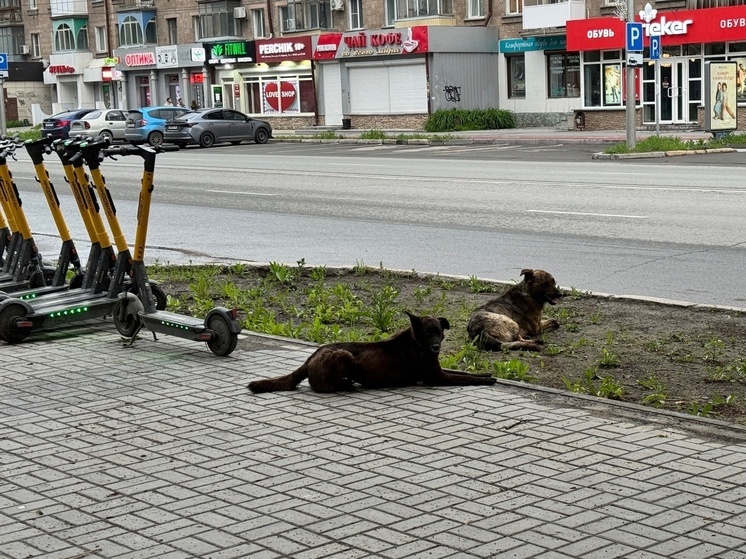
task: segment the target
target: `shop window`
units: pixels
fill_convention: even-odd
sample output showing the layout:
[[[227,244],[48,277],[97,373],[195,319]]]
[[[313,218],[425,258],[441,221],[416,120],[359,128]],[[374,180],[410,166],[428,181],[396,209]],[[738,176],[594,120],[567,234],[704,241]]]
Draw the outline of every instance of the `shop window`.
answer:
[[[485,0],[468,0],[468,18],[480,18],[485,16]]]
[[[253,30],[253,37],[258,38],[265,37],[265,26],[264,9],[251,9],[251,14]]]
[[[506,15],[518,15],[522,14],[523,0],[506,0],[505,4],[506,8]]]
[[[622,62],[622,52],[618,50],[599,52],[588,52],[584,54],[583,75],[583,104],[587,107],[598,107],[605,106],[618,107],[622,105],[622,90],[623,78],[622,73],[624,69]]]
[[[350,25],[350,29],[360,29],[364,28],[363,19],[363,11],[362,0],[349,0]]]
[[[398,13],[400,18],[413,18],[426,16],[453,15],[453,9],[452,0],[398,0]]]
[[[225,1],[199,3],[198,28],[198,39],[215,37],[236,36],[240,35],[240,23],[237,27],[237,22],[233,15],[234,8],[240,5],[239,1],[231,0]]]
[[[525,98],[525,58],[523,54],[519,55],[507,57],[508,77],[508,98]]]
[[[286,6],[280,8],[280,14],[282,30],[288,32],[301,30],[326,29],[331,27],[331,10],[329,0],[289,0]]]
[[[580,97],[580,53],[574,53],[553,53],[547,55],[548,77],[548,81],[549,89],[548,94],[549,98]]]
[[[248,113],[258,115],[273,115],[307,113],[315,113],[315,95],[311,76],[274,76],[249,77],[244,79],[247,90]]]

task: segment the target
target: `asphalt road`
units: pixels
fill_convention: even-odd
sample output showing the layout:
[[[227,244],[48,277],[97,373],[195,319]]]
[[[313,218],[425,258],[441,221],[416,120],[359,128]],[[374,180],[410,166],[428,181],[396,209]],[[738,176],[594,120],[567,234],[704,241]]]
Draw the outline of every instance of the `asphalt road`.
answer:
[[[182,263],[215,260],[243,260],[334,265],[366,265],[506,280],[517,279],[522,267],[549,269],[561,285],[586,290],[746,307],[744,198],[743,153],[640,160],[602,161],[589,158],[603,146],[584,144],[522,145],[407,145],[276,143],[187,150],[159,155],[147,257],[163,262]],[[11,166],[33,228],[45,255],[55,255],[59,247],[28,159],[23,153]],[[132,243],[141,163],[131,157],[102,164],[127,237]],[[48,167],[76,239],[84,239],[84,231],[62,178],[60,163],[50,158]]]

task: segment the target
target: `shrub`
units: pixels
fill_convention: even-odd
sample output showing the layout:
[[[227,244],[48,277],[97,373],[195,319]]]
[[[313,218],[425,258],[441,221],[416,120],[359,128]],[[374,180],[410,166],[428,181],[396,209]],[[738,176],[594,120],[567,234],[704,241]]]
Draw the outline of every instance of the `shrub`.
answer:
[[[515,114],[510,111],[493,108],[468,110],[455,108],[453,109],[441,109],[431,114],[426,121],[424,127],[427,132],[443,132],[465,130],[488,130],[506,128],[516,128]]]

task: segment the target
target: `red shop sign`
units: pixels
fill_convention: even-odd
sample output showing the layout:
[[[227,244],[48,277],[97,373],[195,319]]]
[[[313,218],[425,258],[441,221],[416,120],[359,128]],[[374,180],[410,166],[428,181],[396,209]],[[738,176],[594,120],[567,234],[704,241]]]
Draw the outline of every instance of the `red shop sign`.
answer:
[[[746,40],[746,7],[742,6],[731,7],[693,10],[640,12],[636,17],[636,21],[643,23],[644,34],[647,38],[652,34],[661,36],[662,45],[673,45],[737,41]],[[616,17],[573,20],[567,21],[567,51],[577,51],[620,49],[625,47],[625,22]],[[647,39],[644,44],[650,44]]]
[[[311,36],[300,36],[291,38],[280,38],[256,40],[256,62],[268,62],[310,60],[312,55]]]
[[[70,74],[75,73],[75,68],[71,66],[67,65],[51,65],[48,69],[50,74]]]

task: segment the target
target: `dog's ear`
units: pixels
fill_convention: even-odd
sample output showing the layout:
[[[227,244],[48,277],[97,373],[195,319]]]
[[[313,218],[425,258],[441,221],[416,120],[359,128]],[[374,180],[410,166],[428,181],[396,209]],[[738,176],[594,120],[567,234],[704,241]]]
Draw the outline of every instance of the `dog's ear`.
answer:
[[[533,279],[534,274],[534,270],[530,269],[522,269],[521,274],[526,280],[530,280]]]
[[[450,329],[450,325],[449,321],[445,318],[443,317],[439,317],[438,320],[440,321],[441,327],[444,330]]]
[[[414,328],[417,325],[421,322],[420,317],[409,312],[410,311],[405,311],[405,312],[409,318],[411,324]]]

